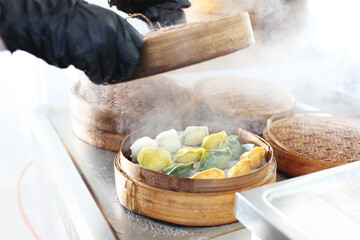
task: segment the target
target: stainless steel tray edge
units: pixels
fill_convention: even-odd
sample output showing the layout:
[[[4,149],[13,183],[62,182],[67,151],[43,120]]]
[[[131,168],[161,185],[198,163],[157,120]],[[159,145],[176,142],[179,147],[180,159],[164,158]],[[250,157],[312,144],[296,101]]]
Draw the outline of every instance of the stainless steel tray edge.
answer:
[[[318,195],[326,193],[336,188],[340,188],[349,183],[353,180],[358,182],[356,184],[360,183],[360,178],[355,176],[360,175],[360,162],[356,162],[298,177],[275,183],[271,185],[263,186],[242,192],[236,193],[234,214],[239,221],[248,229],[262,240],[269,239],[315,239],[299,226],[291,223],[286,215],[271,204],[271,200],[276,197],[290,195],[296,193],[313,193]]]

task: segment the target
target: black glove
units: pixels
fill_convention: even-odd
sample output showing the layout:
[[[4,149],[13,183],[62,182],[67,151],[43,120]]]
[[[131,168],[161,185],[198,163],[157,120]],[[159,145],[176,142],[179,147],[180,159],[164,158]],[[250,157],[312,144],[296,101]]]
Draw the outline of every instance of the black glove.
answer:
[[[12,52],[20,49],[28,52],[44,60],[50,64],[63,68],[73,65],[77,68],[83,70],[95,84],[119,82],[125,80],[130,77],[139,59],[139,53],[143,44],[143,40],[140,34],[122,18],[112,11],[87,3],[82,0],[0,0],[0,34],[7,48]]]
[[[183,8],[187,8],[191,6],[191,3],[187,0],[108,0],[110,6],[114,5],[120,10],[129,13],[142,13],[150,20],[154,23],[159,23],[163,27],[177,24],[186,22],[185,12],[184,14]],[[157,24],[154,25],[157,26]]]

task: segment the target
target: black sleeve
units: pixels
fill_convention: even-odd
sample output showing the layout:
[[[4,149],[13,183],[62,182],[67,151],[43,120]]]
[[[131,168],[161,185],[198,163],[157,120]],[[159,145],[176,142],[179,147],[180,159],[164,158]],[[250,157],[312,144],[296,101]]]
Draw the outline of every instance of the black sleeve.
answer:
[[[84,71],[94,83],[118,82],[125,80],[130,77],[138,61],[143,42],[141,35],[123,19],[115,13],[95,5],[89,4],[82,0],[0,0],[0,35],[8,49],[12,52],[20,49],[28,52],[44,60],[48,63],[63,68],[73,65]]]

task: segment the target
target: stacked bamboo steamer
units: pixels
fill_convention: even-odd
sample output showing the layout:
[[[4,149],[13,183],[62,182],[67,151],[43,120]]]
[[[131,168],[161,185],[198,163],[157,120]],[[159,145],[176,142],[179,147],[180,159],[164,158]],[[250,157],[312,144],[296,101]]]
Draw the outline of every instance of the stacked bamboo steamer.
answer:
[[[198,119],[204,119],[219,122],[225,122],[245,129],[260,135],[265,127],[267,119],[274,115],[283,114],[290,112],[294,109],[296,102],[294,95],[284,88],[275,84],[259,80],[234,77],[213,77],[203,79],[195,83],[194,87],[194,91],[197,95],[198,105],[196,114]]]
[[[286,116],[270,118],[263,134],[264,138],[272,145],[278,164],[278,169],[282,172],[290,176],[297,176],[306,174],[330,168],[360,160],[360,120],[341,116],[337,116],[329,114],[315,113],[296,113]]]
[[[119,151],[121,142],[128,134],[135,130],[151,124],[155,125],[163,121],[181,118],[192,118],[195,108],[195,98],[191,88],[180,82],[168,78],[157,76],[137,80],[120,84],[112,85],[95,85],[83,74],[81,80],[75,83],[72,88],[71,95],[71,121],[73,133],[82,140],[90,144],[106,149],[114,151]]]
[[[116,187],[118,198],[121,204],[128,209],[143,215],[156,219],[176,224],[192,226],[212,226],[225,224],[235,222],[236,219],[233,213],[234,209],[235,193],[241,191],[267,184],[276,182],[276,163],[271,146],[265,141],[256,135],[239,128],[213,123],[209,123],[190,121],[185,121],[177,124],[171,124],[150,128],[145,128],[134,132],[125,139],[122,144],[121,150],[116,157],[114,166]],[[248,143],[263,147],[266,151],[266,164],[262,167],[251,173],[237,177],[218,179],[199,179],[183,178],[161,173],[146,169],[137,164],[133,163],[130,159],[131,151],[130,147],[135,140],[145,136],[153,138],[160,132],[173,128],[180,130],[190,125],[205,125],[209,127],[209,132],[213,133],[224,130],[229,134],[238,136],[241,143]]]

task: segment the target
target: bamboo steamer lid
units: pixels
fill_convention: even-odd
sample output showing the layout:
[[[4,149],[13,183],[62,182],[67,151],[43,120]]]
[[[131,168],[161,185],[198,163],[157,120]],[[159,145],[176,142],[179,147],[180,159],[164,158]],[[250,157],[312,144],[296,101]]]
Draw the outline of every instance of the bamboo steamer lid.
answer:
[[[218,121],[226,121],[250,131],[260,134],[266,125],[266,120],[273,115],[283,114],[292,110],[295,106],[296,100],[293,94],[284,88],[275,84],[259,80],[234,77],[213,77],[203,79],[195,83],[194,90],[197,94],[199,105],[197,111],[198,117]]]
[[[72,86],[71,95],[71,108],[72,128],[75,135],[81,139],[89,143],[99,147],[115,151],[119,150],[122,139],[131,132],[147,123],[162,121],[180,118],[192,118],[195,108],[195,98],[191,88],[181,82],[169,78],[158,76],[151,77],[114,85],[98,85],[91,83],[84,75],[81,80],[77,82]]]
[[[137,66],[129,80],[154,75],[183,67],[228,54],[232,53],[249,46],[254,43],[254,37],[248,12],[243,12],[235,15],[197,22],[187,23],[159,29],[148,33],[144,35],[145,42],[141,52],[139,61]]]
[[[128,135],[122,143],[121,150],[115,158],[114,165],[116,188],[119,201],[122,205],[130,210],[149,217],[172,223],[190,226],[212,226],[230,223],[237,221],[233,214],[234,208],[235,192],[246,190],[259,186],[276,182],[276,161],[273,155],[272,147],[264,140],[254,134],[232,126],[226,126],[215,123],[207,123],[191,121],[184,121],[182,122],[149,128],[142,128]],[[183,178],[157,172],[143,168],[129,160],[131,152],[130,146],[137,139],[144,136],[155,137],[159,132],[172,128],[179,130],[192,125],[200,126],[205,125],[209,127],[209,132],[212,133],[224,130],[229,134],[233,134],[238,136],[241,143],[251,143],[257,146],[265,147],[266,151],[265,158],[267,163],[260,168],[248,174],[236,177],[220,179],[199,179]]]
[[[356,119],[339,116],[334,116],[329,114],[303,113],[298,113],[289,116],[281,117],[274,117],[269,120],[263,135],[266,140],[273,146],[275,156],[278,162],[278,169],[286,174],[290,176],[297,176],[306,174],[360,160],[360,120]]]

